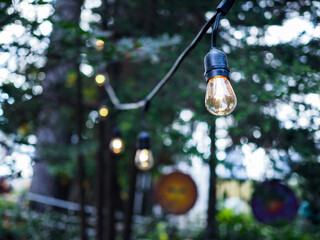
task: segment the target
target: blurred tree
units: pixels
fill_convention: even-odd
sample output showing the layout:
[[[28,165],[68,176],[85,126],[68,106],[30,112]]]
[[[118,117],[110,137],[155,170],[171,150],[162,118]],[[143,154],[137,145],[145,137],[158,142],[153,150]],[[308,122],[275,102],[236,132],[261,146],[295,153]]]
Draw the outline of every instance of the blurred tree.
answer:
[[[75,122],[75,112],[72,111],[75,105],[75,95],[74,89],[70,88],[77,80],[79,76],[80,52],[77,48],[81,48],[80,37],[78,36],[80,31],[79,24],[82,2],[77,0],[71,1],[65,1],[61,0],[56,2],[55,7],[55,12],[52,19],[54,23],[50,41],[50,45],[47,52],[47,62],[44,68],[45,78],[42,85],[43,91],[41,98],[42,102],[37,121],[37,128],[36,132],[37,142],[36,163],[34,167],[34,173],[30,190],[32,192],[44,195],[67,199],[69,193],[66,188],[67,182],[59,181],[48,172],[48,161],[57,162],[69,161],[70,155],[56,150],[62,148],[61,150],[71,144],[71,138],[74,127],[64,123],[68,123]],[[70,95],[74,97],[67,99]],[[69,89],[65,87],[69,85]],[[60,176],[66,178],[68,176]]]
[[[195,155],[205,161],[223,168],[233,177],[238,177],[238,164],[244,168],[242,152],[262,150],[269,159],[271,167],[259,179],[276,177],[277,178],[296,179],[291,170],[302,175],[302,196],[312,204],[316,198],[309,184],[317,178],[307,172],[313,168],[303,168],[307,162],[319,166],[319,106],[315,104],[318,98],[320,74],[318,66],[319,54],[319,39],[308,30],[318,26],[320,9],[317,1],[283,1],[277,0],[243,1],[238,0],[221,24],[218,45],[227,55],[232,72],[231,81],[238,98],[238,106],[231,116],[217,120],[206,111],[204,105],[205,82],[202,77],[203,69],[202,61],[210,46],[208,35],[190,55],[177,73],[152,103],[147,119],[147,127],[152,135],[153,149],[157,164],[152,172],[157,178],[162,167],[184,161],[191,163]],[[52,39],[59,38],[59,34],[55,38],[55,27],[64,35],[63,44],[52,42],[52,47],[48,49],[47,74],[43,74],[43,69],[35,64],[26,71],[13,69],[12,72],[20,72],[34,88],[42,83],[38,79],[48,79],[55,66],[59,66],[63,70],[54,72],[58,77],[52,86],[44,84],[41,99],[49,99],[43,103],[31,88],[14,87],[12,78],[1,84],[1,107],[4,112],[0,119],[1,129],[8,137],[13,135],[17,143],[28,142],[28,136],[36,132],[35,127],[39,125],[39,133],[47,131],[54,137],[53,152],[46,145],[39,153],[53,159],[50,170],[56,175],[74,177],[74,157],[78,150],[60,143],[70,144],[77,141],[73,136],[75,130],[71,119],[75,118],[74,109],[63,106],[67,102],[72,106],[75,94],[74,82],[77,77],[77,67],[79,63],[82,74],[86,77],[84,95],[86,102],[95,105],[94,73],[108,70],[111,82],[123,103],[139,100],[145,96],[170,67],[178,55],[189,43],[218,3],[205,1],[188,2],[176,1],[117,0],[104,2],[106,8],[84,5],[85,13],[91,12],[93,19],[89,25],[82,23],[80,29],[74,24],[61,24],[55,20]],[[116,119],[126,141],[127,150],[134,148],[136,135],[140,131],[141,115],[139,111],[117,113]],[[289,19],[299,19],[305,22],[297,38],[286,41],[267,40],[275,26],[287,23]],[[96,120],[97,112],[88,110],[84,137],[88,140],[84,153],[87,160],[94,158],[95,142],[88,141],[97,138],[92,130]],[[202,139],[207,137],[214,122],[219,123],[211,135],[212,141],[216,137],[222,145],[218,144],[210,154],[208,140],[204,149],[200,147],[202,141],[197,141],[194,134],[200,124],[206,123],[208,133]],[[122,199],[126,200],[128,183],[127,167],[132,159],[128,150],[119,158],[118,168]],[[10,2],[4,10],[3,22],[20,17],[19,11],[14,18],[9,14]],[[92,43],[97,39],[104,40],[104,49],[97,52]],[[88,176],[95,176],[92,161],[86,161]],[[191,119],[185,120],[180,117],[183,110],[191,111]],[[75,41],[80,35],[86,44],[81,50]],[[38,118],[39,106],[50,103],[48,107],[41,110]],[[21,21],[32,29],[37,26],[25,21]],[[45,126],[40,122],[51,115]],[[62,61],[58,65],[53,61],[57,58]],[[26,59],[27,55],[21,54],[21,59]],[[40,135],[37,143],[42,146]],[[15,47],[16,42],[7,45]],[[236,160],[231,159],[236,152]],[[16,50],[24,47],[19,44]],[[101,30],[101,24],[107,27]],[[209,200],[214,206],[214,199]],[[215,152],[218,157],[215,161]]]

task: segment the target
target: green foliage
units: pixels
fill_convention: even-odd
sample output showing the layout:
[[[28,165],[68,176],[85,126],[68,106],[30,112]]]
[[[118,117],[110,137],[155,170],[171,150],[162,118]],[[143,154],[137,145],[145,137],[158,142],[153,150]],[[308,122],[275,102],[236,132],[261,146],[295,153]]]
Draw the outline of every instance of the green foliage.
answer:
[[[0,196],[0,239],[7,240],[5,239],[20,240],[52,240],[56,239],[69,240],[73,240],[78,239],[78,224],[75,220],[75,216],[58,213],[54,212],[40,213],[33,212],[14,203],[4,200]]]
[[[276,227],[267,225],[263,225],[257,222],[250,213],[235,214],[232,209],[221,209],[216,218],[218,226],[218,239],[221,240],[284,240],[316,240],[320,238],[319,230],[319,226],[314,226],[300,217],[292,223]],[[149,219],[143,219],[145,220],[134,227],[135,238],[140,240],[151,239],[157,239],[184,240],[188,239],[196,240],[204,239],[204,233],[203,229],[197,229],[198,224],[196,219],[191,219],[188,225],[188,230],[177,228],[174,222],[168,217],[160,219],[155,218]]]
[[[319,239],[320,235],[318,226],[313,226],[307,223],[303,223],[304,220],[300,219],[288,225],[280,227],[274,227],[266,225],[262,225],[256,222],[252,215],[246,214],[234,214],[232,210],[226,209],[222,209],[217,216],[218,225],[219,229],[219,240],[244,240],[242,239],[250,240],[284,240],[282,239],[291,240],[314,240]]]
[[[259,225],[255,223],[255,221],[251,216],[244,214],[234,215],[233,211],[228,209],[222,209],[217,216],[217,220],[219,223],[219,235],[220,239],[230,239],[228,240],[245,239],[249,240],[254,239],[259,239],[261,236]]]
[[[319,224],[320,205],[318,200],[320,196],[320,192],[318,187],[317,187],[320,183],[319,175],[318,174],[320,170],[320,166],[319,162],[310,161],[302,164],[297,164],[297,167],[293,170],[298,174],[299,178],[299,187],[300,187],[303,199],[308,202],[310,214],[309,215],[311,221],[316,224]]]
[[[198,240],[203,239],[203,229],[198,228],[194,226],[190,227],[187,229],[179,229],[174,223],[170,223],[169,218],[161,218],[153,216],[152,218],[145,218],[141,223],[134,225],[134,234],[133,232],[134,239],[141,240],[153,239],[162,240]]]
[[[91,10],[98,14],[97,21],[89,22],[89,29],[82,29],[77,23],[49,16],[46,20],[53,24],[53,33],[50,37],[39,33],[39,22],[27,19],[14,9],[11,1],[0,1],[0,31],[14,22],[26,29],[25,37],[0,46],[1,52],[11,53],[10,58],[0,66],[9,70],[9,75],[0,85],[0,107],[3,112],[0,116],[0,125],[4,138],[0,137],[0,144],[11,150],[18,144],[30,144],[28,136],[37,135],[40,127],[47,127],[56,137],[55,142],[38,142],[36,161],[48,160],[50,173],[57,176],[70,179],[75,178],[77,153],[82,153],[85,158],[86,177],[94,185],[96,151],[99,119],[95,116],[98,106],[108,100],[104,92],[100,95],[93,78],[97,72],[109,72],[111,84],[115,89],[121,102],[133,102],[141,100],[167,72],[179,54],[193,38],[205,21],[205,15],[214,8],[219,2],[168,0],[164,1],[132,0],[103,1],[101,6]],[[224,151],[228,153],[240,148],[245,144],[250,144],[254,149],[263,148],[282,177],[291,178],[292,171],[285,172],[274,163],[282,161],[300,175],[299,181],[304,199],[314,205],[319,196],[312,191],[318,183],[317,166],[319,159],[319,108],[304,100],[309,93],[319,94],[319,43],[319,38],[312,38],[306,45],[303,40],[307,33],[303,33],[292,42],[269,45],[260,42],[270,26],[282,24],[292,16],[300,16],[314,24],[319,22],[319,3],[315,1],[242,1],[238,0],[225,18],[218,40],[218,47],[226,52],[232,72],[231,81],[238,98],[238,106],[230,117],[221,119],[227,123],[230,144]],[[152,170],[155,176],[160,173],[162,167],[181,161],[189,162],[193,155],[199,156],[206,162],[210,156],[198,151],[196,143],[192,143],[194,130],[199,122],[205,122],[210,128],[217,120],[206,112],[204,105],[205,82],[203,78],[203,58],[210,47],[210,38],[208,34],[186,59],[172,79],[155,98],[147,115],[147,128],[152,137],[152,150],[156,159],[156,167]],[[116,112],[108,101],[111,116],[106,121],[108,130],[117,124],[122,130],[127,150],[117,161],[117,179],[125,196],[128,184],[128,166],[132,160],[137,135],[141,128],[141,111]],[[76,82],[80,77],[83,83],[84,127],[83,135],[84,143],[76,148],[76,120],[78,116],[76,105]],[[235,216],[236,220],[243,224],[235,229],[245,229],[249,239],[260,238],[252,221],[245,216]],[[180,112],[186,108],[194,113],[190,121],[184,122],[180,117]],[[282,105],[292,107],[293,116],[283,116]],[[101,39],[105,42],[103,50],[98,51],[95,47],[95,39]],[[167,232],[168,226],[159,224],[155,238],[162,232]],[[299,125],[300,119],[307,119],[308,125]],[[48,4],[43,1],[30,1],[36,5]],[[240,31],[242,37],[236,37],[235,31]],[[23,83],[18,85],[15,80],[21,78]],[[39,113],[47,115],[43,120]],[[106,138],[105,146],[106,152],[108,144]],[[83,71],[84,66],[91,70]],[[48,87],[50,81],[55,83]],[[34,47],[44,45],[39,49]],[[51,121],[56,116],[57,121]]]

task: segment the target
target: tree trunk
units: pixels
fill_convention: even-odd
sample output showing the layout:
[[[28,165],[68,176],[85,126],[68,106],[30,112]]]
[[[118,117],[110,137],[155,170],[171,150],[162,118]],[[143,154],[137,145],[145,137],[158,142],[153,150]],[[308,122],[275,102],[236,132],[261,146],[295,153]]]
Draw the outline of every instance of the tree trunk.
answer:
[[[79,24],[82,0],[57,0],[53,19],[58,23],[54,25],[50,40],[51,41],[47,56],[47,61],[45,69],[46,78],[43,83],[43,105],[39,115],[37,133],[37,138],[36,161],[30,190],[31,192],[48,196],[63,198],[67,198],[66,191],[61,191],[61,184],[48,172],[48,165],[50,160],[55,160],[59,161],[59,159],[53,159],[58,155],[51,155],[47,152],[52,152],[55,147],[70,144],[71,133],[70,132],[70,126],[66,123],[75,122],[60,112],[64,103],[61,100],[61,94],[60,89],[64,88],[68,74],[72,72],[77,72],[79,54],[77,51],[65,53],[65,44],[73,40],[65,39],[65,34],[68,30],[59,28],[59,22],[74,24],[76,27]]]

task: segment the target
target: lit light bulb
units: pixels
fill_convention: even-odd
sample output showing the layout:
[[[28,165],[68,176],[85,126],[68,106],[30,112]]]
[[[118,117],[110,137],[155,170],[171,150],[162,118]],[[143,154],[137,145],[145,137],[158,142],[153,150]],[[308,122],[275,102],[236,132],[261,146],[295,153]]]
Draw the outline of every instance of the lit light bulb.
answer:
[[[98,111],[100,116],[104,118],[108,116],[109,112],[108,108],[106,107],[108,106],[102,106],[98,109],[100,110]]]
[[[224,116],[229,114],[234,111],[237,104],[237,99],[229,79],[230,70],[228,66],[227,59],[226,55],[222,52],[215,48],[212,48],[206,56],[204,60],[205,72],[205,78],[207,82],[207,87],[205,99],[205,105],[208,111],[212,114],[218,116]]]
[[[109,146],[111,151],[115,154],[119,154],[123,152],[124,150],[124,144],[121,138],[120,137],[117,137],[113,138],[110,142],[110,146]]]
[[[145,149],[139,149],[136,151],[135,160],[135,164],[137,168],[141,170],[146,171],[152,168],[154,164],[153,156],[151,150]]]
[[[100,74],[98,74],[95,78],[95,80],[98,86],[103,86],[105,82],[106,79],[104,75]]]
[[[216,76],[212,78],[207,82],[207,88],[205,98],[205,105],[207,109],[211,114],[219,116],[224,116],[230,114],[235,108],[237,104],[237,99],[232,87],[228,78],[224,76]]]
[[[146,131],[142,131],[138,136],[137,149],[134,161],[137,168],[143,171],[146,171],[152,168],[154,164],[154,161],[152,153],[150,149],[151,149],[150,139],[149,135]]]
[[[104,48],[104,41],[100,39],[96,41],[96,49],[100,51]]]
[[[113,130],[112,138],[110,142],[109,147],[112,153],[116,154],[117,155],[123,152],[125,148],[123,140],[121,138],[121,132],[119,128],[117,127],[116,126]]]

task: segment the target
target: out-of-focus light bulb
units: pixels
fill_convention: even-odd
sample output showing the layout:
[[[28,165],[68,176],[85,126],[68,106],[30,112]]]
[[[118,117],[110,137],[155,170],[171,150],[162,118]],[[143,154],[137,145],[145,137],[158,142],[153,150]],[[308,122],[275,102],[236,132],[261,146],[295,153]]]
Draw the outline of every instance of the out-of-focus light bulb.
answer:
[[[98,74],[97,76],[96,74],[95,80],[98,86],[103,86],[105,82],[106,79],[104,75],[100,74]]]
[[[96,41],[96,49],[100,51],[104,48],[104,41],[100,39]]]
[[[216,76],[212,78],[207,82],[207,88],[205,98],[205,105],[207,109],[211,114],[219,116],[224,116],[230,114],[235,108],[237,104],[237,99],[233,89],[230,82],[228,78],[224,76]]]
[[[124,143],[120,137],[116,137],[112,139],[110,143],[110,147],[109,145],[111,151],[115,154],[119,154],[123,152],[124,150]]]
[[[151,149],[151,145],[150,138],[149,134],[145,131],[143,131],[138,135],[137,148],[137,149],[135,157],[135,164],[137,168],[143,171],[146,171],[152,168],[154,164],[154,161],[152,153],[150,149]]]
[[[151,150],[145,149],[139,149],[136,151],[135,160],[135,164],[137,168],[143,171],[146,171],[152,168],[154,164],[154,161],[153,156]]]
[[[233,89],[229,80],[230,69],[229,69],[226,55],[222,52],[214,47],[210,51],[206,56],[204,60],[205,72],[205,78],[207,82],[207,87],[205,99],[205,105],[208,111],[212,114],[218,116],[224,116],[230,114],[235,108],[237,104],[237,99]]]
[[[108,106],[102,106],[98,109],[100,110],[98,111],[100,116],[104,118],[108,116],[109,112],[108,108],[106,107]]]

